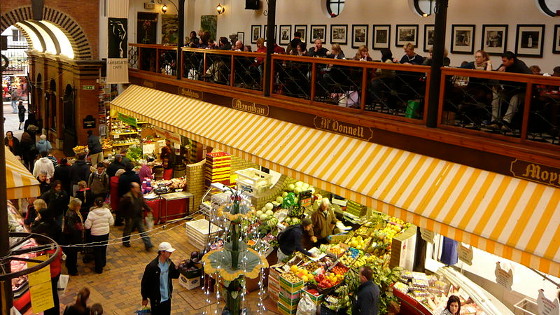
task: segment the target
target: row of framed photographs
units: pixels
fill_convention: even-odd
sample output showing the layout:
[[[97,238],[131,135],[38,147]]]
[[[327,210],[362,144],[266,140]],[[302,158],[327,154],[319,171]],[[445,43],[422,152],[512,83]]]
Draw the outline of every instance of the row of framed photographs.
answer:
[[[545,24],[519,24],[517,28],[515,49],[516,55],[531,57],[542,57],[543,51]],[[309,34],[307,25],[294,25],[293,30],[291,25],[279,25],[279,33],[275,25],[274,35],[280,45],[288,45],[294,32],[300,32],[302,41],[312,43],[316,39],[320,39],[326,44],[327,25],[311,25]],[[501,54],[507,50],[508,24],[482,24],[481,49],[491,54]],[[475,49],[476,26],[465,24],[452,24],[450,48],[451,52],[457,54],[473,54]],[[419,36],[419,26],[414,24],[396,25],[395,46],[402,46],[410,42],[418,48]],[[390,48],[391,30],[391,25],[372,25],[372,49]],[[350,41],[352,48],[357,48],[362,45],[368,45],[369,25],[361,24],[353,24]],[[349,40],[348,25],[334,24],[330,26],[330,44],[336,44],[347,45]],[[424,35],[423,50],[427,52],[433,44],[434,24],[426,24],[424,28]],[[267,27],[259,25],[251,25],[251,43],[256,43],[257,39],[266,35]],[[555,54],[560,54],[560,25],[554,25],[553,52]]]
[[[317,39],[321,39],[326,44],[327,25],[311,25],[310,33],[308,33],[308,25],[295,25],[292,32],[292,25],[279,25],[279,33],[275,25],[274,35],[280,45],[287,45],[291,41],[292,37],[295,32],[300,32],[302,41],[312,43]],[[348,25],[334,24],[330,26],[330,43],[335,44],[348,45]],[[352,33],[351,44],[353,48],[358,48],[359,46],[368,44],[368,25],[363,25],[352,25]],[[267,25],[264,26],[264,30],[262,25],[251,25],[251,43],[256,43],[257,39],[261,37],[265,37],[267,32]]]

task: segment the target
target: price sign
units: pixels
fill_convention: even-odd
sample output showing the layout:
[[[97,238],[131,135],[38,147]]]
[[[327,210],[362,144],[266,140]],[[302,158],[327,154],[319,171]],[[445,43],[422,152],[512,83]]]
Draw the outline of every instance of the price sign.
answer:
[[[469,265],[472,265],[473,254],[473,250],[471,246],[466,246],[461,244],[458,249],[458,258],[465,263]]]
[[[434,242],[434,232],[429,230],[423,229],[425,228],[420,228],[421,236],[423,240],[427,242],[432,243]]]

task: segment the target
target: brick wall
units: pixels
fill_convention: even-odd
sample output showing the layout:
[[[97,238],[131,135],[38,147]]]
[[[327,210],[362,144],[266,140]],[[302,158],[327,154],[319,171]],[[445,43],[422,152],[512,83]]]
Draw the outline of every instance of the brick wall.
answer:
[[[206,190],[204,187],[204,168],[206,163],[206,159],[194,164],[188,164],[186,168],[186,178],[188,187],[188,191],[194,195],[194,201],[196,210],[198,210],[198,207],[202,201],[202,198]]]
[[[53,23],[62,28],[65,33],[71,37],[74,48],[79,50],[83,55],[82,60],[87,59],[97,60],[99,57],[98,45],[99,47],[99,9],[99,1],[94,0],[86,1],[52,0],[47,1],[44,10],[44,19]],[[31,18],[31,0],[23,0],[21,1],[2,1],[2,30],[17,22]]]

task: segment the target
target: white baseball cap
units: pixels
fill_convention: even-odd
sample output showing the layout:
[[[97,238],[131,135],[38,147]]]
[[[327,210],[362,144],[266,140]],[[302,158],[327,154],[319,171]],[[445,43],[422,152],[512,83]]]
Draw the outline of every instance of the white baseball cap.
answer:
[[[158,251],[165,251],[171,253],[175,251],[176,249],[173,248],[169,242],[162,242],[159,244]]]

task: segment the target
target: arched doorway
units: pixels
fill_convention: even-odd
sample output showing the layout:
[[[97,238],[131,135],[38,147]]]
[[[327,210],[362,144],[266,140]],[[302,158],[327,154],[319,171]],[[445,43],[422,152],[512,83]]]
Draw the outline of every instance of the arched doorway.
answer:
[[[69,156],[73,155],[73,149],[77,144],[76,123],[75,119],[76,115],[75,110],[76,112],[76,95],[75,90],[72,86],[68,84],[65,89],[64,94],[62,98],[63,106],[63,127],[62,125],[63,133],[63,151],[65,155]]]

